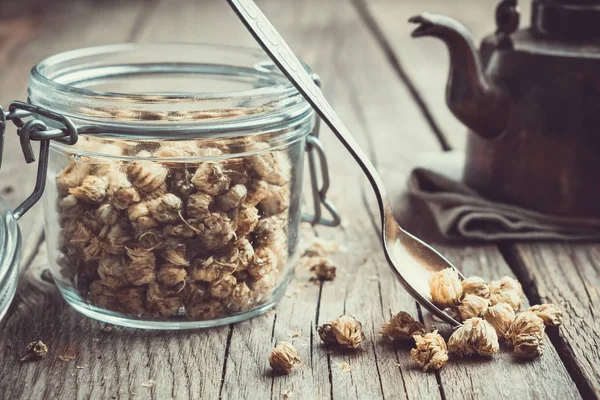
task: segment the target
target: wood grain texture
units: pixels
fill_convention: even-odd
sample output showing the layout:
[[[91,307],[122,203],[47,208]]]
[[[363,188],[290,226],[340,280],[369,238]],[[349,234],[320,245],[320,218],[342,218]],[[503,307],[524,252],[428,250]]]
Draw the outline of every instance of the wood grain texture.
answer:
[[[509,251],[517,272],[524,286],[534,301],[545,303],[555,303],[565,311],[565,321],[563,326],[551,336],[554,342],[586,398],[600,398],[600,373],[596,361],[600,355],[599,345],[600,323],[597,316],[596,306],[600,298],[600,250],[597,244],[583,244],[569,245],[568,244],[520,244],[512,246]]]
[[[100,323],[84,318],[66,305],[54,287],[39,278],[46,262],[43,248],[22,278],[16,303],[0,325],[0,392],[7,398],[232,398],[282,398],[285,392],[298,399],[331,398],[457,399],[462,398],[576,398],[580,397],[551,344],[543,358],[533,363],[515,363],[508,353],[487,364],[479,360],[453,361],[439,373],[423,374],[409,359],[410,346],[392,343],[377,335],[383,321],[402,309],[419,317],[419,308],[394,279],[382,255],[377,232],[374,199],[362,175],[332,135],[325,129],[321,137],[328,151],[332,180],[330,195],[344,216],[344,226],[339,229],[317,228],[319,235],[343,243],[348,250],[333,257],[339,267],[337,280],[317,285],[309,281],[309,271],[298,269],[296,279],[275,311],[230,327],[190,332],[148,332],[118,328],[106,333]],[[327,97],[378,166],[392,194],[398,216],[417,227],[425,228],[427,216],[406,198],[404,190],[409,171],[420,162],[423,152],[439,152],[439,144],[404,83],[349,0],[306,0],[298,1],[264,0],[258,2],[296,52],[322,76]],[[69,15],[48,18],[65,26],[44,25],[33,49],[22,52],[21,57],[43,45],[50,46],[57,29],[64,41],[45,52],[107,41],[201,41],[256,46],[252,39],[222,0],[197,2],[165,0],[157,3],[118,5],[111,2],[71,4],[63,10],[82,17],[76,32],[66,25]],[[367,337],[360,352],[347,353],[321,345],[315,327],[344,313],[352,314],[362,321]],[[492,246],[474,246],[466,248],[441,247],[466,272],[495,277],[511,273],[498,250]],[[288,376],[274,376],[268,367],[267,358],[271,348],[280,340],[292,341],[304,363]],[[17,357],[29,342],[40,338],[50,345],[49,357],[36,363],[17,363]],[[71,362],[59,361],[59,350],[70,344],[77,348],[77,357]],[[350,372],[341,371],[340,363],[349,363]],[[93,10],[94,20],[85,16]]]

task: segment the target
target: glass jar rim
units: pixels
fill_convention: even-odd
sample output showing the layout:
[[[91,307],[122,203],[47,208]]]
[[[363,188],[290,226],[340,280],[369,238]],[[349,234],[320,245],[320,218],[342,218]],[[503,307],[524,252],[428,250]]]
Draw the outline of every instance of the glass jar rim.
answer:
[[[85,48],[56,54],[36,64],[30,72],[29,102],[85,123],[112,126],[142,126],[146,132],[154,130],[158,132],[175,129],[182,131],[218,132],[254,130],[277,126],[306,117],[313,112],[310,106],[261,49],[207,44],[181,43],[129,43]],[[201,73],[230,78],[253,86],[247,89],[212,92],[132,92],[91,89],[85,85],[101,83],[115,79],[137,78],[149,75],[163,77],[173,74],[196,76]],[[313,74],[311,69],[305,64],[306,71]]]

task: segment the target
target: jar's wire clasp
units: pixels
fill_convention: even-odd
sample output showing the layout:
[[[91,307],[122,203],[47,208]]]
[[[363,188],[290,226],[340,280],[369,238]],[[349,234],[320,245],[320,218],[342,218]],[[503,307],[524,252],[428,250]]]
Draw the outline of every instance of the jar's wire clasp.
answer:
[[[332,227],[338,226],[341,222],[341,218],[334,204],[327,198],[327,194],[330,184],[329,172],[326,153],[321,141],[319,140],[320,122],[320,117],[317,116],[312,132],[308,137],[306,145],[313,198],[313,204],[314,214],[303,213],[302,218],[303,221],[309,222],[313,225],[319,224]],[[313,73],[312,76],[313,80],[318,87],[321,87],[320,77]],[[329,213],[330,218],[323,218],[323,208]],[[321,173],[321,183],[319,183],[319,169]]]
[[[39,156],[36,181],[33,192],[13,211],[14,218],[18,219],[26,213],[41,197],[45,188],[49,156],[50,140],[57,140],[74,145],[78,139],[77,129],[70,119],[64,116],[31,104],[18,101],[14,101],[10,105],[7,113],[0,106],[0,168],[2,161],[2,156],[4,148],[4,138],[6,130],[6,121],[11,120],[16,127],[24,157],[27,163],[32,163],[36,161],[31,142],[32,140],[40,142]],[[59,123],[63,128],[50,128],[40,119],[33,118],[26,121],[23,119],[32,115],[39,116]]]

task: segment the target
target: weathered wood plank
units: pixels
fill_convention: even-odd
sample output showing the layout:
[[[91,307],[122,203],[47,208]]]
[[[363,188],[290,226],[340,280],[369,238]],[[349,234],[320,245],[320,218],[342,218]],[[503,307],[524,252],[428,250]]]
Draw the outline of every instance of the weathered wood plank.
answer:
[[[509,251],[516,268],[516,271],[532,299],[538,302],[550,302],[558,305],[565,311],[565,323],[551,338],[559,350],[564,361],[570,369],[585,398],[600,398],[600,372],[596,361],[600,355],[599,345],[600,325],[595,308],[600,297],[599,289],[600,281],[600,252],[597,244],[568,244],[548,243],[546,244],[520,244],[512,246]]]

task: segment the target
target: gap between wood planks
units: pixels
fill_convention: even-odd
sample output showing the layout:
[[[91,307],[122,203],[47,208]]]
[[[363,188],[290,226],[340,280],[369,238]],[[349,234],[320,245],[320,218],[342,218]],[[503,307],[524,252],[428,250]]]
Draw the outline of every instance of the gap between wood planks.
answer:
[[[551,342],[557,350],[559,356],[577,387],[581,395],[585,399],[590,399],[598,397],[590,381],[585,377],[564,340],[560,336],[558,331],[554,330],[546,332]],[[541,304],[543,300],[538,292],[537,288],[530,277],[527,267],[519,256],[515,247],[515,243],[507,243],[498,246],[500,251],[506,262],[511,268],[518,279],[522,284],[525,293],[531,304]]]
[[[440,144],[444,151],[450,151],[452,148],[445,134],[434,117],[424,99],[403,67],[400,60],[396,54],[376,20],[369,10],[364,0],[350,0],[364,24],[375,39],[402,83],[406,86],[410,94],[417,104],[420,110]]]

